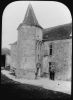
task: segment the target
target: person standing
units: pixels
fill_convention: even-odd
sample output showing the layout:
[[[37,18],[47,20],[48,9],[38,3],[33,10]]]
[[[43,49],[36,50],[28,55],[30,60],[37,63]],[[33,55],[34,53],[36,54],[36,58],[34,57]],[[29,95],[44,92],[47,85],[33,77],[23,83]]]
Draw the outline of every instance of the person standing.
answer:
[[[52,61],[49,67],[49,69],[50,79],[53,80],[55,79],[55,66],[53,62]]]

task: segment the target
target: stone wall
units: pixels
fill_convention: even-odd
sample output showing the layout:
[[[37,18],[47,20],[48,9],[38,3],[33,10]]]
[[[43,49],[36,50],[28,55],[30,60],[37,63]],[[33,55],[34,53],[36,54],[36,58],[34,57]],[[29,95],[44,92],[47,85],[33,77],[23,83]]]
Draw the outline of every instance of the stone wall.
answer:
[[[32,26],[22,26],[21,29],[18,30],[18,38],[17,45],[12,45],[11,48],[11,59],[12,57],[11,65],[12,69],[14,67],[16,67],[16,74],[18,78],[25,77],[25,75],[32,77],[34,77],[34,74],[36,70],[36,63],[39,61],[37,56],[39,55],[37,54],[40,54],[42,59],[42,72],[44,72],[48,73],[49,66],[49,62],[55,62],[55,79],[64,80],[71,80],[71,68],[72,52],[72,40],[70,39],[63,40],[47,41],[43,43],[42,42],[41,49],[39,46],[40,50],[36,49],[36,40],[37,40],[41,41],[42,39],[42,30],[40,28]],[[49,46],[51,42],[52,44],[53,49],[52,47],[53,53],[52,51],[52,56],[49,55]],[[44,60],[44,55],[49,57],[47,58],[49,59],[45,58]],[[46,63],[44,62],[47,61]]]
[[[72,59],[72,40],[70,39],[65,39],[67,40],[63,40],[49,41],[44,43],[47,45],[45,45],[47,49],[44,50],[47,51],[47,55],[48,53],[49,49],[48,51],[48,46],[49,46],[51,42],[53,46],[53,47],[52,51],[53,49],[53,53],[51,57],[49,55],[48,60],[48,62],[52,61],[50,62],[55,62],[55,68],[56,66],[55,70],[56,74],[55,72],[55,79],[64,80],[71,80],[71,68],[72,66],[71,65],[72,61],[71,63]]]
[[[17,50],[17,45],[11,45],[11,68],[10,66],[11,69],[16,68],[16,62],[17,58],[16,60]]]
[[[18,37],[17,52],[17,67],[16,65],[17,71],[16,72],[18,77],[23,77],[24,76],[23,73],[25,73],[25,70],[28,70],[29,73],[30,70],[34,72],[32,73],[34,73],[36,69],[35,56],[35,50],[36,36],[37,33],[41,34],[43,32],[39,31],[42,30],[38,28],[33,26],[23,26],[23,28],[22,26],[20,30],[18,30]]]

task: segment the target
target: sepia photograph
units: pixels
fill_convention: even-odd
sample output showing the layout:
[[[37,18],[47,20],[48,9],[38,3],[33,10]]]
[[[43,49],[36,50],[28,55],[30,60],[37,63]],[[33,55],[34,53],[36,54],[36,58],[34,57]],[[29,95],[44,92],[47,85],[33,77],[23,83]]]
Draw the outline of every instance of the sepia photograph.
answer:
[[[7,99],[8,98],[12,98],[14,99],[15,97],[21,99],[35,99],[62,100],[71,100],[71,96],[72,70],[72,18],[71,13],[68,7],[64,4],[60,2],[54,1],[16,1],[7,5],[3,12],[2,19],[2,35],[1,60],[1,82],[2,94],[6,94]]]

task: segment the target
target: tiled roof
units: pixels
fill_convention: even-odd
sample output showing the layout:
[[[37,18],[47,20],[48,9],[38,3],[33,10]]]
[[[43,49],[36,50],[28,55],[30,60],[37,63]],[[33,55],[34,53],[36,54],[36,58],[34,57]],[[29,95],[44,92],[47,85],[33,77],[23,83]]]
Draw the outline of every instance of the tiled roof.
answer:
[[[17,45],[17,40],[16,42],[9,44],[12,45]]]
[[[34,26],[42,28],[39,24],[37,20],[33,9],[31,5],[32,4],[29,4],[26,12],[25,17],[23,21],[24,22],[20,24],[18,28],[18,29],[23,25],[27,25]]]
[[[6,48],[2,48],[1,53],[2,55],[6,55],[6,54],[10,55],[10,49]]]
[[[66,39],[71,38],[70,35],[72,31],[72,23],[68,23],[70,24],[66,24],[57,26],[51,28],[43,29],[43,41],[49,41],[61,39]]]

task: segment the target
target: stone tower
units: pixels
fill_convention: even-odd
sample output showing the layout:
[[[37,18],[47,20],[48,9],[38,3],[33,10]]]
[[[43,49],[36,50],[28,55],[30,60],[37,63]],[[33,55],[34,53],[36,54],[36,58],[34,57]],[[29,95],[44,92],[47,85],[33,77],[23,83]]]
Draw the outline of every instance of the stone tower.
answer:
[[[16,63],[17,61],[16,68],[16,76],[19,78],[24,77],[26,74],[27,72],[28,76],[30,76],[29,72],[30,74],[32,71],[33,75],[36,69],[36,64],[39,60],[40,58],[41,60],[41,56],[40,54],[41,50],[40,45],[41,47],[42,35],[42,28],[39,24],[37,20],[32,7],[30,3],[29,5],[26,12],[25,17],[23,21],[19,26],[17,29],[18,30],[18,34],[17,49],[17,59]]]

